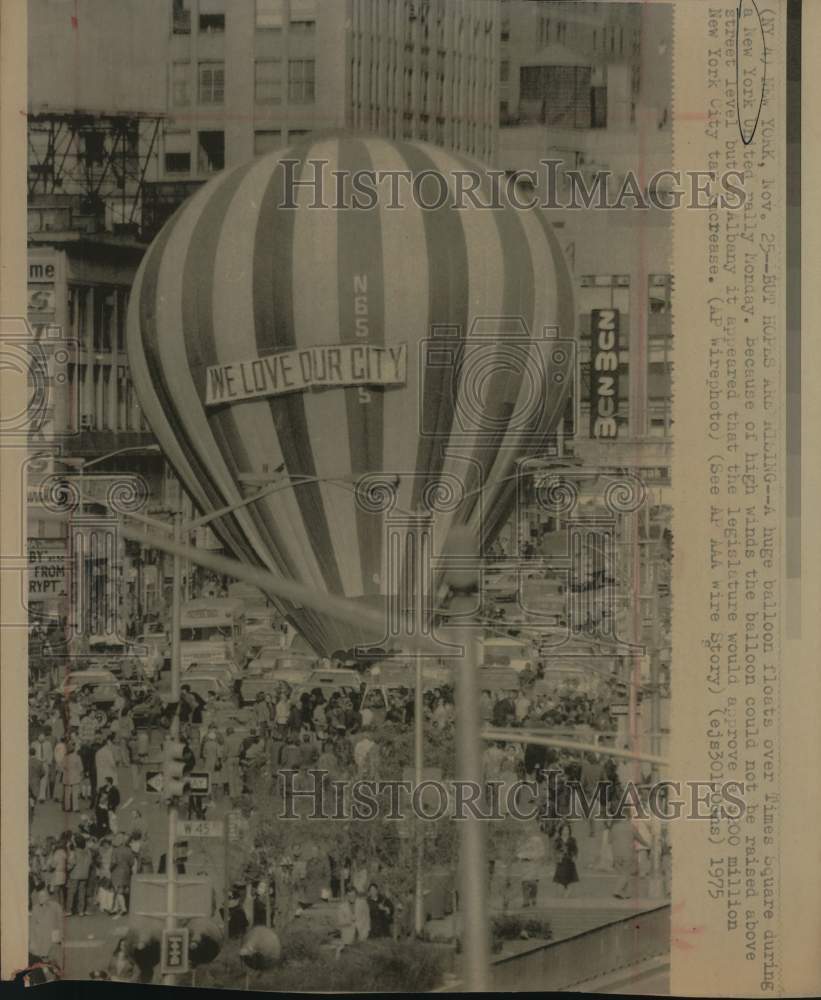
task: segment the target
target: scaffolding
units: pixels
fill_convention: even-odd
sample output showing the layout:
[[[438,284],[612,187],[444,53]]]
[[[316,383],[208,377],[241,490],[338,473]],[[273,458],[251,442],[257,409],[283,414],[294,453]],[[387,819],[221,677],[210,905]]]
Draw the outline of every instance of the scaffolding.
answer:
[[[42,212],[51,213],[32,220],[35,228],[47,231],[79,229],[86,232],[104,229],[115,232],[141,230],[143,194],[153,165],[157,174],[160,130],[164,114],[142,112],[105,112],[43,108],[28,112],[28,193],[30,213]]]

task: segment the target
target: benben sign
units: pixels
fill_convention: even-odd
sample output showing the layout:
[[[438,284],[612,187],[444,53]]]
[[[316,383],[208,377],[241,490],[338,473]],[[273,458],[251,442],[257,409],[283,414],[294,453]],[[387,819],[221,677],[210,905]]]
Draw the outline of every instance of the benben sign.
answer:
[[[256,397],[271,396],[317,388],[356,386],[387,386],[404,384],[406,380],[407,344],[403,343],[385,347],[361,344],[343,344],[332,346],[317,346],[267,355],[256,359],[208,367],[205,405],[217,405]]]
[[[615,439],[618,435],[620,341],[620,315],[618,309],[594,309],[591,314],[590,409],[590,437],[602,439]]]

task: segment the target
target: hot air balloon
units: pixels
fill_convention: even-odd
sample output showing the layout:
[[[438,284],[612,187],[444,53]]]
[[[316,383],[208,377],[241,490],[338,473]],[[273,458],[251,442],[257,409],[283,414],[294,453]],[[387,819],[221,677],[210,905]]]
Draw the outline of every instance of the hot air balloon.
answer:
[[[480,164],[428,144],[329,133],[228,170],[199,189],[166,224],[146,254],[135,281],[128,316],[127,348],[137,396],[161,447],[203,514],[233,505],[268,483],[275,491],[211,524],[225,546],[239,558],[323,591],[384,605],[401,580],[407,533],[414,518],[431,516],[434,563],[454,526],[469,525],[485,547],[501,529],[514,502],[517,459],[542,452],[564,412],[571,380],[574,309],[569,273],[554,231],[544,214],[512,208]],[[277,603],[318,655],[383,641],[303,607]],[[375,205],[353,204],[350,179],[369,176],[410,178],[398,210],[394,183],[375,183]],[[458,197],[459,178],[478,178],[477,199]]]

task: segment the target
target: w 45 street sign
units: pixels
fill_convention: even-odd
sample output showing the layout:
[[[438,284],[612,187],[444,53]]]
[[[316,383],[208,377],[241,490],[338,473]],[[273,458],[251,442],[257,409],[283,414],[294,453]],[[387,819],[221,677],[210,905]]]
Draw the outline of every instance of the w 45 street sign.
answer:
[[[176,824],[176,835],[178,839],[195,838],[199,837],[210,838],[221,838],[224,834],[224,826],[222,820],[207,821],[209,820],[178,820]]]

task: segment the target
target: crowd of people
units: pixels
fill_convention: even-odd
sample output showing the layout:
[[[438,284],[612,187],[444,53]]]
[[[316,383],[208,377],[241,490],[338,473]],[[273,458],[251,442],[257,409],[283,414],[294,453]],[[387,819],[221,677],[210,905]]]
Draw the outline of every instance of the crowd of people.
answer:
[[[121,919],[128,911],[132,876],[167,869],[161,844],[152,843],[144,815],[121,805],[143,784],[145,766],[155,758],[176,711],[186,776],[195,771],[208,774],[209,794],[183,796],[181,814],[192,820],[223,814],[225,805],[250,817],[258,789],[276,790],[280,773],[318,768],[336,780],[377,777],[387,729],[408,732],[414,724],[415,692],[411,687],[390,688],[380,700],[363,680],[359,687],[301,690],[281,681],[244,708],[213,690],[202,695],[183,682],[178,706],[169,706],[131,657],[121,658],[116,695],[102,704],[91,689],[74,690],[67,697],[60,684],[67,673],[96,663],[62,659],[49,649],[49,637],[40,637],[39,656],[33,658],[29,705],[29,808],[32,821],[49,802],[63,814],[62,830],[30,838],[30,916],[39,928],[32,938],[32,956],[43,960],[61,941],[61,919],[97,912]],[[574,781],[601,797],[605,807],[617,798],[622,779],[613,757],[554,750],[510,740],[487,745],[483,759],[484,781],[503,788],[523,779],[534,781],[542,798],[538,822],[496,869],[505,886],[521,881],[522,907],[536,906],[540,883],[550,878],[564,895],[580,881],[579,844],[583,836],[598,837],[598,868],[625,874],[616,896],[631,894],[638,865],[654,851],[658,833],[630,821],[628,833],[615,817],[601,824],[564,820]],[[412,903],[388,892],[382,870],[363,859],[311,854],[297,849],[262,866],[247,865],[231,885],[226,916],[229,936],[240,937],[254,924],[281,926],[323,899],[335,900],[339,948],[370,938],[408,934]],[[546,680],[543,664],[519,675],[517,688],[481,691],[482,723],[506,729],[560,728],[612,736],[612,684],[605,680],[589,686]],[[444,683],[423,693],[425,727],[444,735],[452,731],[456,717],[452,685]],[[172,861],[181,875],[187,870],[184,845]]]

